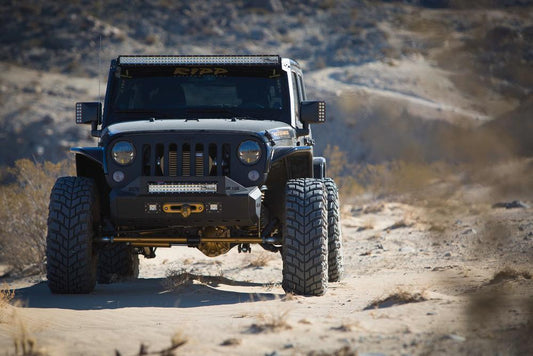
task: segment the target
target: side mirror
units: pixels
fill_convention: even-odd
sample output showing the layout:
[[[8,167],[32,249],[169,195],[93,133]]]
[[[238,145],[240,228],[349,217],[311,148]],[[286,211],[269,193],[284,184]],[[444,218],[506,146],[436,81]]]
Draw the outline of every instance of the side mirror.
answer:
[[[102,104],[99,102],[77,102],[76,105],[76,124],[91,124],[95,123],[97,125],[101,123],[102,109]]]
[[[326,105],[324,101],[301,101],[300,104],[300,118],[302,122],[308,124],[321,123],[325,122],[326,113],[325,109]]]
[[[100,137],[101,131],[97,129],[99,124],[101,124],[102,110],[102,104],[99,102],[83,102],[79,103],[76,103],[76,124],[91,124],[91,135],[94,137]]]

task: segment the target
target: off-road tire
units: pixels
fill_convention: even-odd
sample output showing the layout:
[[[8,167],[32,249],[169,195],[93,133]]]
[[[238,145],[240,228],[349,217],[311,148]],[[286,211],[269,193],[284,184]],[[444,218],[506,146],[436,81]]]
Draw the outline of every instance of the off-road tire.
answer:
[[[139,273],[139,257],[133,247],[123,244],[112,244],[112,245],[102,248],[99,253],[97,273],[97,279],[98,283],[107,284],[124,280],[137,278]]]
[[[340,221],[340,212],[339,195],[337,187],[332,178],[325,178],[323,182],[326,188],[328,197],[328,276],[329,282],[336,282],[340,281],[344,273],[344,265],[342,243],[342,237]]]
[[[315,296],[323,295],[327,291],[328,275],[327,204],[327,192],[324,185],[319,179],[307,178],[288,180],[285,192],[285,214],[283,228],[283,246],[282,250],[283,266],[283,278],[282,286],[286,293]]]
[[[98,195],[95,183],[92,179],[81,177],[61,177],[56,182],[51,192],[49,210],[46,254],[47,258],[47,273],[48,285],[52,293],[71,294],[89,293],[94,289],[96,282],[97,252],[94,247],[93,242],[95,227],[99,217]]]

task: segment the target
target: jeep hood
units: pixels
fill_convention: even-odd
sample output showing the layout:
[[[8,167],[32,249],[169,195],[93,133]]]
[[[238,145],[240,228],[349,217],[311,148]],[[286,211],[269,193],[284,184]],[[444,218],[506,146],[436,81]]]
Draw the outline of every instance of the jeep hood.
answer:
[[[119,134],[145,132],[178,131],[214,131],[241,132],[248,133],[252,132],[257,133],[268,130],[285,128],[283,129],[294,129],[286,123],[278,121],[243,119],[186,119],[171,119],[157,120],[151,119],[149,120],[139,120],[112,124],[104,129],[103,134],[113,136]]]

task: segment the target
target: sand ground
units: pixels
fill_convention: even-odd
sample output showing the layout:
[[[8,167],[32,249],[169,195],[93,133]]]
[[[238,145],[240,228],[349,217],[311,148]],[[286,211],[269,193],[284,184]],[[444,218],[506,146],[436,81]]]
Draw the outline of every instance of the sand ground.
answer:
[[[216,258],[207,258],[195,249],[180,247],[158,250],[156,259],[141,259],[140,279],[96,287],[90,295],[51,295],[42,276],[7,281],[25,307],[11,307],[3,312],[0,328],[0,349],[14,353],[13,339],[21,338],[21,324],[38,346],[52,355],[113,355],[117,349],[122,355],[136,355],[142,343],[153,352],[168,347],[176,334],[188,342],[178,349],[178,354],[191,355],[219,354],[232,355],[292,355],[319,354],[400,355],[437,354],[520,355],[533,351],[531,340],[533,301],[532,259],[533,255],[533,225],[531,208],[495,209],[486,204],[473,204],[460,209],[448,206],[433,207],[427,202],[400,203],[387,200],[343,204],[343,232],[346,273],[342,282],[330,284],[327,294],[321,297],[286,296],[280,286],[282,265],[280,256],[255,247],[251,254],[239,254],[236,249]],[[193,275],[190,280],[176,287],[184,271]]]

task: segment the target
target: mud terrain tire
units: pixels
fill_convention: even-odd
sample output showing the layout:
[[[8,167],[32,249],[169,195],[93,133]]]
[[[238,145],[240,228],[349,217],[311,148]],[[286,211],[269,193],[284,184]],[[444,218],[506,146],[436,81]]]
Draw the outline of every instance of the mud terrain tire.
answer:
[[[123,244],[114,244],[100,250],[98,261],[97,278],[98,283],[107,284],[118,281],[137,278],[139,273],[139,258],[133,247]]]
[[[328,280],[328,251],[327,208],[327,192],[321,180],[309,178],[288,180],[285,193],[285,220],[283,226],[283,279],[282,286],[285,292],[303,295],[318,296],[326,293]]]
[[[48,284],[52,293],[71,294],[89,293],[95,288],[96,280],[97,254],[93,245],[95,226],[99,216],[97,187],[92,179],[81,177],[61,177],[56,182],[51,192],[49,209],[47,243],[46,251],[47,259],[47,272]]]
[[[343,275],[344,269],[341,228],[340,221],[340,209],[338,189],[332,178],[325,178],[323,181],[327,190],[328,200],[328,269],[329,282],[336,282],[340,281]]]

